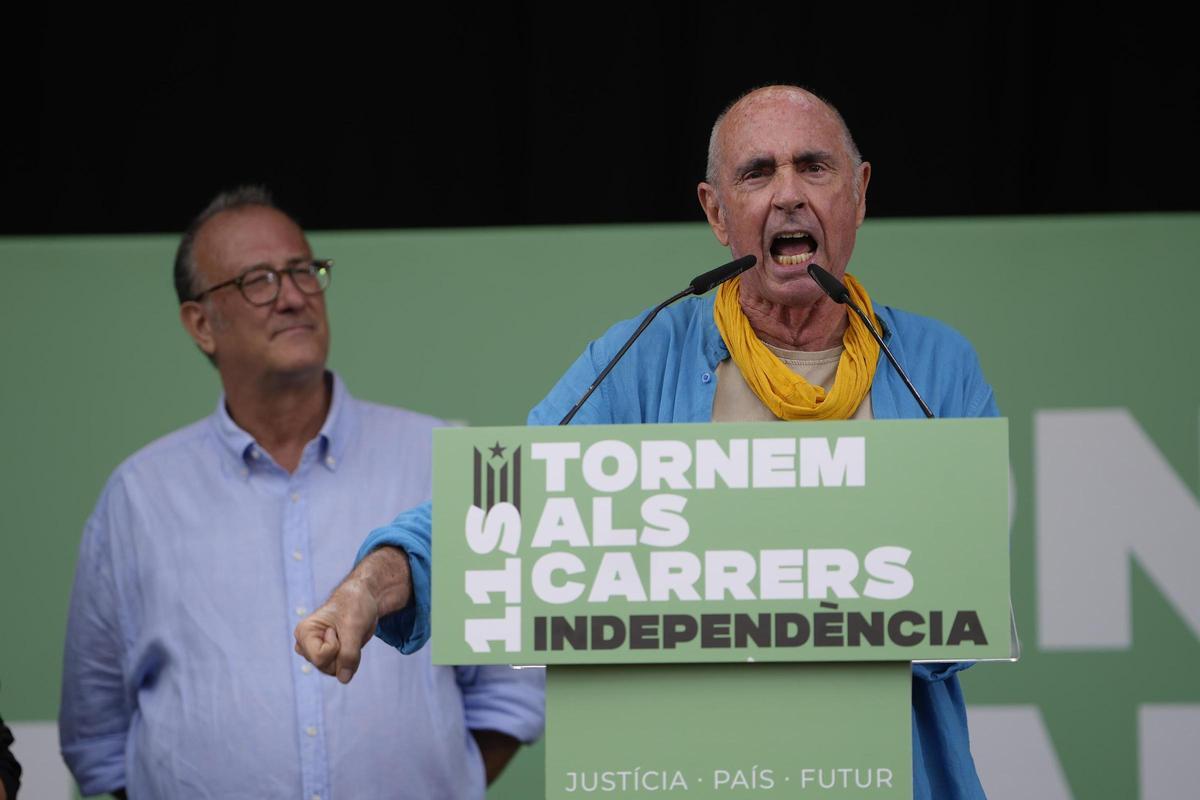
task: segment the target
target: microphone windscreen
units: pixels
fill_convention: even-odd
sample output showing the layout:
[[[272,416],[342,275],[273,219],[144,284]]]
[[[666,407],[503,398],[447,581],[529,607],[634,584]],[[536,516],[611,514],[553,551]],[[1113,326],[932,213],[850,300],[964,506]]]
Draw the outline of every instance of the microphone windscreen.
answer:
[[[809,274],[824,292],[837,303],[844,304],[849,300],[849,294],[844,284],[823,268],[816,264],[810,264],[807,269]]]
[[[757,260],[754,255],[746,255],[700,275],[694,278],[690,283],[691,292],[696,295],[702,295],[724,282],[754,266]]]

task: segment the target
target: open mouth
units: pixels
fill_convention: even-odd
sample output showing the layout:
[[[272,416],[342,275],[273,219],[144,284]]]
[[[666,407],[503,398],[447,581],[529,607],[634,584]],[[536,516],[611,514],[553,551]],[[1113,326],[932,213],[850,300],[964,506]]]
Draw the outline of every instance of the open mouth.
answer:
[[[811,235],[805,232],[796,232],[792,233],[782,233],[775,236],[771,243],[770,252],[773,259],[778,264],[788,266],[804,264],[810,260],[817,249],[817,242]]]

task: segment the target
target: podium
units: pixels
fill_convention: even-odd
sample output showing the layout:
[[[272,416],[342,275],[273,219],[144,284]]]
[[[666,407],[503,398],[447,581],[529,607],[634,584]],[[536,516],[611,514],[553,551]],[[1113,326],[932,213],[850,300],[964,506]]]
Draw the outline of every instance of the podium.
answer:
[[[449,429],[435,431],[432,635],[434,663],[547,666],[546,797],[617,797],[661,793],[694,797],[912,797],[912,663],[949,671],[955,662],[1010,659],[1007,420],[973,419],[804,423],[744,423]]]

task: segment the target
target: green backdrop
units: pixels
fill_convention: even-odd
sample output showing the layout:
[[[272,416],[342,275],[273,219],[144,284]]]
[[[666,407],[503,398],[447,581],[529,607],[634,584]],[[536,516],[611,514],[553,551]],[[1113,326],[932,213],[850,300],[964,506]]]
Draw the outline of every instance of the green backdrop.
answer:
[[[973,340],[1011,426],[1011,455],[1017,493],[1012,541],[1014,606],[1026,649],[1020,665],[980,664],[963,678],[970,704],[989,707],[1008,704],[1036,709],[1071,796],[1082,798],[1132,798],[1148,779],[1139,773],[1140,710],[1149,705],[1200,709],[1196,589],[1143,570],[1138,546],[1128,545],[1132,646],[1062,643],[1061,637],[1039,637],[1039,571],[1063,566],[1039,564],[1038,525],[1037,418],[1047,410],[1090,407],[1128,410],[1171,477],[1188,489],[1182,505],[1142,509],[1147,528],[1185,531],[1162,547],[1191,548],[1200,535],[1196,506],[1199,381],[1191,311],[1200,292],[1200,214],[1037,219],[870,221],[862,228],[852,267],[876,300],[947,320]],[[0,396],[5,448],[0,541],[0,714],[11,722],[55,719],[67,599],[81,527],[107,475],[126,455],[157,437],[210,412],[218,390],[216,375],[179,328],[169,273],[175,236],[0,239],[0,339],[3,343],[4,387]],[[727,257],[702,225],[313,233],[314,253],[337,260],[329,301],[333,332],[332,364],[358,396],[482,425],[518,424],[585,344],[615,320],[633,315]],[[492,797],[535,797],[541,786],[540,745],[523,754]],[[1055,508],[1091,502],[1098,488],[1083,486]],[[1087,552],[1072,569],[1086,569]],[[1062,570],[1069,591],[1073,570]]]

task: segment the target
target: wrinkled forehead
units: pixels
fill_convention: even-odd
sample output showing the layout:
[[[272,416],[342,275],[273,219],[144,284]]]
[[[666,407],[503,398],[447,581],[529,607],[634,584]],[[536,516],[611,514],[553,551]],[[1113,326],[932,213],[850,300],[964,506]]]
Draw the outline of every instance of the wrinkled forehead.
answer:
[[[731,108],[721,125],[719,143],[726,164],[751,154],[788,157],[799,151],[815,149],[841,153],[844,149],[841,126],[836,116],[824,102],[810,93],[792,87],[771,87],[748,95]]]
[[[220,212],[205,223],[197,233],[195,255],[197,268],[216,277],[231,277],[252,266],[265,265],[284,267],[290,262],[311,257],[311,252],[303,231],[291,218],[276,209],[260,206],[249,206]]]

